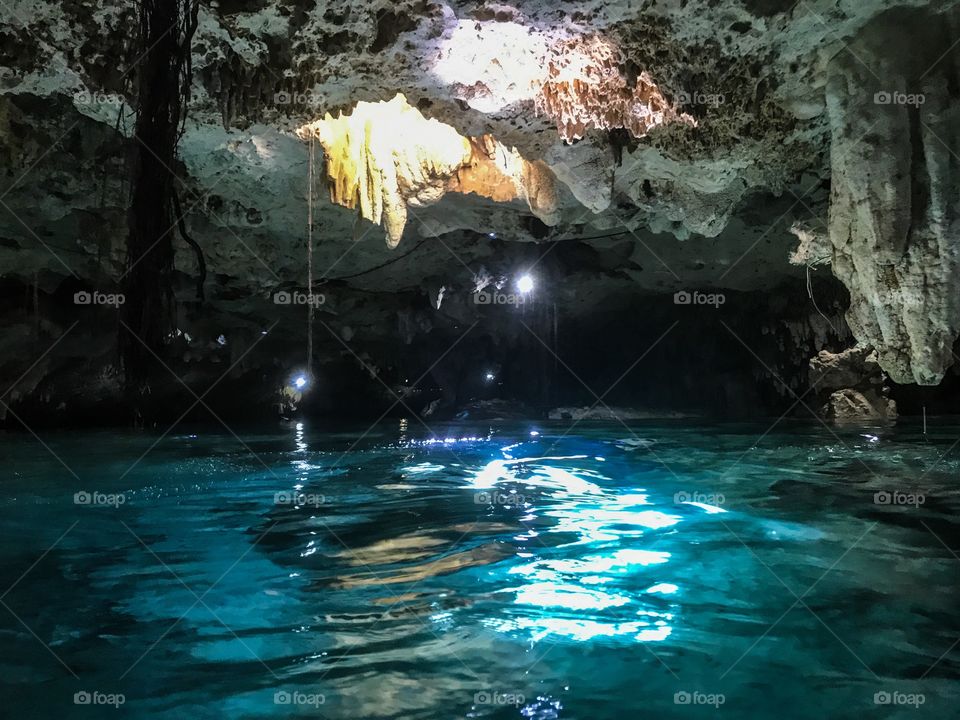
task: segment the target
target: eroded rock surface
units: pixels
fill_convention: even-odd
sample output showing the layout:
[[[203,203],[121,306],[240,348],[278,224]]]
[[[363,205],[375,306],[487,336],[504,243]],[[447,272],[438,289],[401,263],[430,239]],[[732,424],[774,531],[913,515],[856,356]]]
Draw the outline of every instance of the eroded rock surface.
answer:
[[[891,420],[897,417],[896,403],[888,397],[889,388],[885,387],[886,377],[879,363],[877,352],[868,347],[854,347],[839,353],[833,353],[823,350],[810,360],[810,381],[820,400],[820,414],[824,417],[838,422],[868,420]]]
[[[832,191],[829,234],[833,246],[832,269],[852,293],[848,321],[859,342],[877,347],[881,366],[899,383],[937,384],[955,360],[952,349],[960,328],[960,155],[960,88],[957,83],[960,57],[956,51],[960,14],[894,10],[879,17],[860,33],[847,52],[839,53],[831,63],[827,95],[831,127]]]

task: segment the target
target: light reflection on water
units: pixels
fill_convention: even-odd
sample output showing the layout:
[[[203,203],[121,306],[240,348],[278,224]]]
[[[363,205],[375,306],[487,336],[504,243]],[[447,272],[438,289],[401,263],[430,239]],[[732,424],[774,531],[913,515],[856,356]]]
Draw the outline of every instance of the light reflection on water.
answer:
[[[397,433],[321,433],[297,423],[279,433],[243,436],[249,451],[225,435],[199,433],[169,438],[122,480],[117,480],[154,439],[145,436],[89,433],[52,440],[57,453],[94,489],[126,496],[119,508],[82,507],[71,502],[78,485],[53,460],[15,443],[1,446],[14,473],[2,505],[4,588],[30,568],[5,599],[30,630],[11,615],[0,626],[0,656],[19,659],[5,674],[19,683],[9,711],[25,717],[91,717],[69,699],[86,686],[129,696],[122,712],[130,717],[264,718],[303,715],[331,718],[618,718],[646,710],[659,717],[699,716],[714,709],[676,704],[676,692],[725,694],[724,710],[741,717],[835,717],[835,708],[872,712],[877,690],[927,694],[922,708],[885,708],[887,717],[942,716],[957,699],[957,658],[949,651],[960,630],[955,611],[957,525],[956,460],[930,469],[954,439],[948,431],[924,444],[906,431],[846,432],[842,440],[807,426],[771,433],[760,447],[750,449],[765,427],[638,426],[634,438],[621,426],[595,424],[570,433],[547,426],[451,427],[431,438],[402,423]],[[877,490],[916,488],[922,472],[926,503],[911,509],[877,506],[872,499]],[[276,692],[324,698],[323,706],[276,702]]]
[[[593,471],[563,468],[560,464],[586,460],[588,455],[575,455],[513,458],[511,454],[521,443],[501,447],[504,458],[490,460],[467,484],[468,489],[505,489],[522,497],[534,491],[541,500],[550,499],[546,509],[538,510],[532,502],[524,502],[521,523],[527,526],[541,515],[554,520],[547,531],[572,538],[553,547],[557,550],[579,545],[608,549],[603,553],[568,559],[543,559],[516,565],[506,572],[524,578],[527,584],[507,590],[516,594],[514,603],[534,609],[536,614],[491,624],[503,632],[527,632],[535,642],[553,634],[582,642],[596,637],[628,636],[639,642],[663,641],[672,633],[673,613],[654,610],[638,593],[618,593],[611,588],[620,576],[632,575],[639,567],[669,562],[670,553],[623,546],[627,541],[641,541],[646,531],[671,527],[683,521],[681,517],[645,507],[652,503],[643,488],[615,488],[607,491],[595,481],[612,481],[604,474]],[[597,611],[618,608],[621,615],[644,616],[639,620],[604,621]],[[590,613],[590,620],[549,614],[567,611]],[[679,586],[662,582],[654,588],[670,588],[669,593],[676,592]],[[533,531],[517,539],[535,539],[541,534]],[[602,590],[588,587],[592,585],[611,586]]]

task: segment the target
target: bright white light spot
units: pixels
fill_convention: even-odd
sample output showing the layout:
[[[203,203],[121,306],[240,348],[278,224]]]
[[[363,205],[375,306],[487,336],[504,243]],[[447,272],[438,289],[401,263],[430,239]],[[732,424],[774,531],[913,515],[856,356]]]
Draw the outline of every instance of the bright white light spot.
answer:
[[[668,625],[652,628],[644,621],[613,623],[555,617],[539,618],[528,618],[523,617],[515,619],[483,621],[485,625],[490,625],[502,632],[511,632],[527,630],[532,632],[532,640],[536,642],[552,634],[583,642],[599,637],[610,637],[633,635],[637,641],[660,641],[669,636],[671,629]]]
[[[580,588],[576,585],[545,582],[523,586],[517,589],[516,602],[520,604],[555,607],[561,607],[573,610],[600,609],[622,606],[630,602],[629,597]]]
[[[672,594],[677,592],[678,586],[671,583],[659,583],[647,589],[647,593],[651,593]]]
[[[293,381],[293,385],[298,389],[304,388],[308,383],[306,376],[301,374],[295,377]]]
[[[617,500],[618,505],[622,507],[637,505],[646,505],[650,504],[648,494],[644,493],[628,493],[619,496]]]
[[[680,517],[653,510],[642,511],[624,510],[607,510],[602,508],[594,507],[580,517],[576,515],[562,520],[561,524],[575,527],[578,523],[583,522],[583,527],[587,527],[589,522],[605,524],[604,527],[619,526],[625,528],[632,525],[653,529],[659,529],[672,526],[681,521]],[[564,514],[551,510],[547,514],[560,516]]]
[[[480,89],[465,100],[473,109],[485,113],[496,112],[507,105],[532,99],[545,78],[545,57],[548,51],[548,37],[517,22],[479,22],[473,19],[461,19],[442,42],[433,70],[443,83]]]
[[[665,640],[672,632],[672,628],[669,626],[662,626],[655,629],[646,629],[637,634],[636,639],[643,642],[656,642]]]
[[[495,374],[488,371],[485,375],[485,379],[489,382],[494,380],[495,378]]]
[[[574,575],[621,575],[633,571],[634,566],[646,566],[667,563],[670,559],[670,554],[665,552],[631,549],[622,549],[610,555],[600,556],[591,556],[581,559],[538,560],[509,569],[508,574],[520,574],[535,580],[547,581],[556,580]]]
[[[425,462],[417,465],[402,468],[404,472],[413,474],[422,473],[437,472],[444,469],[444,465],[434,464]]]
[[[534,279],[528,274],[524,274],[517,280],[516,285],[518,291],[525,294],[531,292],[534,287]]]
[[[644,566],[665,563],[671,558],[670,553],[666,552],[635,549],[621,549],[608,556],[597,556],[585,558],[584,566],[595,572],[607,572],[614,569],[625,570],[631,566],[637,565]]]
[[[530,436],[535,437],[539,436],[540,433],[538,431],[534,430],[532,431],[530,431]]]

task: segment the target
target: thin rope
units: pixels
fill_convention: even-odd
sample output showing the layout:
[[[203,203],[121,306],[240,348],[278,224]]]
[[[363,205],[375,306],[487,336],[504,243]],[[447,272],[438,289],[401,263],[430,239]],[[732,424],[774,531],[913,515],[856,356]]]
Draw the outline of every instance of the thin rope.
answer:
[[[312,376],[313,356],[313,335],[312,330],[314,315],[313,288],[313,246],[312,242],[313,228],[314,163],[314,139],[311,134],[309,142],[308,173],[308,245],[307,249],[308,293],[307,342],[307,374]]]
[[[826,315],[819,308],[814,297],[812,286],[811,275],[810,271],[811,267],[809,261],[806,264],[806,284],[809,298],[810,298],[816,311],[823,317],[834,332],[834,334],[839,336],[837,329]]]

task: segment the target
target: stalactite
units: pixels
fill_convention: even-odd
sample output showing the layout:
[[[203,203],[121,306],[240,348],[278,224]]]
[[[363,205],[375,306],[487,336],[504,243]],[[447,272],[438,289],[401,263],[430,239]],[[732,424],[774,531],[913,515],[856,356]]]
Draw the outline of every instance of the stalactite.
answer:
[[[644,137],[653,127],[672,122],[679,122],[693,126],[697,124],[690,115],[678,112],[666,99],[648,73],[625,72],[626,61],[620,49],[608,39],[594,35],[559,43],[551,48],[546,67],[546,77],[535,100],[536,109],[553,119],[562,138],[569,141],[581,138],[590,130],[606,130],[625,129],[635,137]]]
[[[399,93],[392,101],[380,103],[359,102],[350,115],[334,118],[330,115],[300,128],[297,134],[304,140],[317,139],[325,150],[327,180],[331,201],[347,208],[359,208],[362,217],[385,228],[388,247],[396,248],[407,222],[408,207],[424,207],[438,202],[446,192],[474,193],[502,202],[523,198],[535,215],[548,226],[560,222],[556,178],[544,162],[529,162],[514,149],[503,145],[488,135],[472,138],[463,137],[452,127],[425,117]]]

